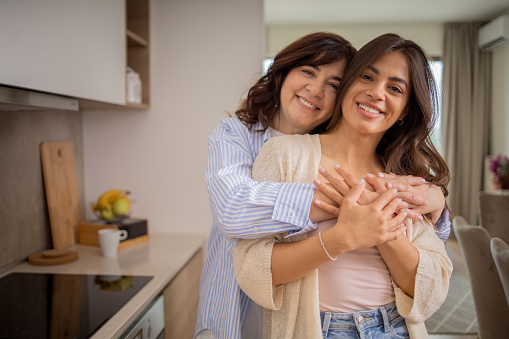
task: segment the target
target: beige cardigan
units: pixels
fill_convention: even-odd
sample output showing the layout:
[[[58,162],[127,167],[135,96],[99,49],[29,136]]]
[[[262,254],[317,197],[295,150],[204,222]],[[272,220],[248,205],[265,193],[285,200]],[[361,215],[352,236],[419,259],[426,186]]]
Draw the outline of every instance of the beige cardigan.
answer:
[[[275,242],[293,242],[305,239],[307,234],[286,237],[284,233],[259,239],[239,240],[233,252],[235,275],[240,286],[246,294],[264,309],[263,338],[322,338],[319,315],[318,282],[317,270],[294,282],[272,287],[272,278],[270,268],[272,249]],[[407,236],[419,252],[419,261],[415,284],[414,298],[409,297],[393,282],[396,304],[399,312],[405,319],[411,338],[428,338],[424,322],[428,318],[440,307],[447,295],[452,268],[452,264],[446,253],[444,244],[435,234],[432,226],[423,222],[413,222],[407,221]],[[319,135],[291,135],[271,138],[267,141],[254,164],[252,176],[255,181],[300,182],[310,183],[316,178],[321,154]]]

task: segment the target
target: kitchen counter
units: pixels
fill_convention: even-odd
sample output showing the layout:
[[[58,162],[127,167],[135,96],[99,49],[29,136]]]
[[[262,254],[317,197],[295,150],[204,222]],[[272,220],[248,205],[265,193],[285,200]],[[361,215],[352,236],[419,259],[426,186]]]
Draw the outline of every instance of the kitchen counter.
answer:
[[[168,284],[200,248],[205,246],[205,236],[197,234],[151,234],[148,241],[118,249],[118,257],[112,258],[106,258],[101,255],[101,251],[99,247],[75,244],[70,249],[77,251],[79,255],[78,260],[67,264],[51,266],[35,266],[25,262],[0,275],[4,276],[13,272],[36,273],[82,274],[103,275],[137,275],[154,276],[151,280],[133,297],[107,322],[94,334],[91,338],[111,338],[120,336],[137,317]]]

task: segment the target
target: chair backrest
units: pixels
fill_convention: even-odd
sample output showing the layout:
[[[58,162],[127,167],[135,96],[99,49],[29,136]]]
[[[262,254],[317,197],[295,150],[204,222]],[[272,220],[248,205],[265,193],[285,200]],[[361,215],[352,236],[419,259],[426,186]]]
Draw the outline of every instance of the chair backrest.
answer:
[[[497,191],[495,192],[480,192],[478,198],[478,213],[480,217],[480,225],[488,231],[492,237],[496,237],[501,238],[504,242],[509,243],[509,191]]]
[[[479,333],[479,337],[486,339],[507,338],[509,331],[509,307],[504,297],[505,293],[492,256],[490,247],[491,237],[489,233],[483,228],[479,226],[466,225],[461,223],[454,223],[453,228],[458,240],[464,257],[470,281],[477,318]]]
[[[509,245],[500,238],[494,237],[491,241],[491,249],[492,255],[498,271],[500,279],[504,289],[506,298],[509,306]]]
[[[456,215],[452,220],[452,225],[468,225],[468,222],[461,216]]]

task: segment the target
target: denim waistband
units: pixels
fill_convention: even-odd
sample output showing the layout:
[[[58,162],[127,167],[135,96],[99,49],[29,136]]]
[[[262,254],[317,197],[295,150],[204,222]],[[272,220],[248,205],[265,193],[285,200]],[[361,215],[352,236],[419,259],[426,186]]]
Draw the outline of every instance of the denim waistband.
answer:
[[[342,313],[320,312],[322,327],[325,336],[329,329],[332,329],[340,331],[355,330],[361,332],[367,328],[374,326],[383,325],[383,331],[388,333],[390,329],[389,322],[394,319],[399,316],[400,316],[397,310],[395,301],[373,310],[362,311],[351,313]]]

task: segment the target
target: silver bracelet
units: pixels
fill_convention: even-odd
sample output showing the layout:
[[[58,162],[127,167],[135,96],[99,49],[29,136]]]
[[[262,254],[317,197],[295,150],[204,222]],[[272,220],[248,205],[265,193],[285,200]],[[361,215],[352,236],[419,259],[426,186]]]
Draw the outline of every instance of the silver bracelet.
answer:
[[[322,234],[321,230],[318,235],[319,239],[320,242],[322,247],[326,254],[330,259],[330,260],[334,261],[337,260],[337,257],[335,258],[332,257],[329,253],[325,247],[325,245],[323,241],[322,242],[321,232]]]

